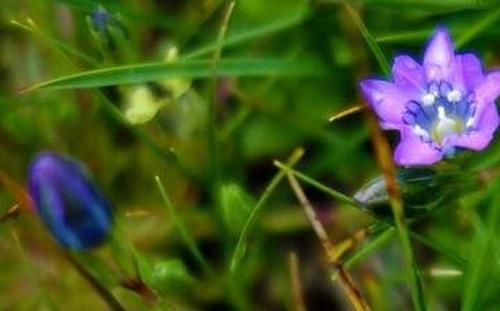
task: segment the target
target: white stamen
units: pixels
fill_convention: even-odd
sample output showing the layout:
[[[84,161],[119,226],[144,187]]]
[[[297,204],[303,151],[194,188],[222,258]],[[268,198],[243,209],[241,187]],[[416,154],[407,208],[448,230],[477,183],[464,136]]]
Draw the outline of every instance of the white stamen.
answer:
[[[436,84],[434,88],[433,86],[433,89],[430,94],[434,95],[434,97],[438,97],[439,93],[439,88]]]
[[[457,122],[454,120],[446,117],[444,118],[439,120],[436,124],[433,130],[433,132],[438,139],[440,141],[451,134],[453,134],[457,133]]]
[[[448,119],[446,115],[444,107],[440,106],[437,108],[438,112],[438,118],[442,120]]]
[[[472,126],[473,122],[474,124],[474,120],[472,117],[468,119],[466,123],[466,127],[468,127]]]
[[[414,133],[418,135],[419,136],[425,137],[429,137],[429,133],[425,130],[420,127],[419,125],[415,125],[413,128]]]
[[[459,91],[455,89],[455,90],[450,91],[447,95],[447,100],[450,102],[457,102],[461,100],[462,95]]]
[[[426,106],[428,106],[434,104],[435,100],[435,95],[431,94],[432,93],[428,93],[422,97],[422,103]]]

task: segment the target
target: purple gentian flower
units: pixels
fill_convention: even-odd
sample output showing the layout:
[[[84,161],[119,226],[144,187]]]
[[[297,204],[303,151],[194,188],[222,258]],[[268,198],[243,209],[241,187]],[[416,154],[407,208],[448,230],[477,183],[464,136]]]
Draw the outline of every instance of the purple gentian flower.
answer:
[[[500,93],[500,70],[485,74],[480,61],[476,55],[470,53],[455,54],[452,40],[446,28],[439,28],[430,39],[421,65],[408,55],[396,56],[392,69],[393,81],[370,79],[363,80],[360,84],[363,95],[378,116],[382,129],[394,129],[400,131],[400,141],[394,153],[395,163],[405,166],[428,165],[436,163],[446,155],[453,154],[456,148],[464,148],[480,151],[488,146],[500,122],[495,102]]]
[[[74,160],[54,153],[44,152],[35,156],[31,163],[28,174],[28,180],[29,192],[34,204],[35,210],[49,230],[59,243],[70,249],[77,250],[82,250],[96,247],[102,243],[110,230],[112,223],[112,216],[110,204],[92,181],[90,177],[82,165]]]

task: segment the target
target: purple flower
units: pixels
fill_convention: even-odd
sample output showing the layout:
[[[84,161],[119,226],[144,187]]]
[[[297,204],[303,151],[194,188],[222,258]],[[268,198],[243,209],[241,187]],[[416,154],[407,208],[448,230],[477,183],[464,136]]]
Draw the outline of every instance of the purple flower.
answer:
[[[400,141],[394,153],[395,162],[402,166],[429,165],[438,162],[445,155],[452,154],[457,147],[480,151],[488,146],[499,124],[499,118],[495,102],[500,93],[500,70],[485,74],[480,61],[476,55],[470,53],[455,54],[452,40],[447,30],[439,27],[430,40],[424,55],[423,64],[417,62],[409,56],[403,55],[395,57],[392,69],[393,81],[370,79],[363,80],[360,84],[362,93],[380,119],[381,128],[400,131]]]
[[[33,201],[36,212],[57,241],[67,248],[78,250],[93,248],[101,244],[105,239],[112,225],[112,216],[110,204],[94,184],[84,168],[81,164],[69,158],[58,155],[54,153],[45,152],[39,154],[32,160],[28,174],[29,192]]]

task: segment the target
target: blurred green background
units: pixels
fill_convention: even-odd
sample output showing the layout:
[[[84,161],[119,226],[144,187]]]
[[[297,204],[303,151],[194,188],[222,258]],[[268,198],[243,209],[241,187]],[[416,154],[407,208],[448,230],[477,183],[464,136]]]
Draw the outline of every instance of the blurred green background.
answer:
[[[3,215],[22,198],[28,161],[39,150],[54,150],[83,161],[115,206],[115,228],[108,242],[97,250],[72,256],[129,310],[300,310],[293,292],[290,252],[298,257],[298,278],[307,310],[350,310],[349,303],[337,281],[332,282],[325,253],[285,177],[265,201],[243,240],[244,256],[233,271],[230,264],[244,225],[278,169],[272,160],[284,161],[300,145],[306,152],[295,169],[348,196],[380,173],[370,139],[370,131],[361,112],[329,124],[330,115],[361,104],[357,81],[366,76],[382,77],[384,72],[371,49],[377,45],[389,62],[395,54],[407,53],[419,59],[428,38],[439,24],[449,27],[459,49],[478,52],[488,68],[500,65],[500,2],[493,0],[363,0],[357,1],[237,0],[231,13],[228,2],[215,0],[125,0],[121,1],[49,0],[2,0],[0,11],[0,167],[4,187],[0,188],[0,210]],[[489,177],[480,190],[448,204],[441,203],[438,210],[410,225],[418,235],[412,242],[428,310],[499,310],[500,272],[495,207],[498,202],[496,171],[500,160],[500,146],[496,141],[487,152],[471,155],[466,167]],[[34,214],[25,210],[18,216],[0,222],[0,310],[104,310],[109,306],[65,257]],[[381,242],[369,234],[342,258],[367,250],[348,270],[357,286],[373,310],[412,310],[401,250],[396,234]],[[312,185],[302,185],[333,242],[338,244],[373,222],[373,216],[338,201]],[[115,66],[118,72],[78,77],[62,85],[48,85],[22,92],[37,83],[65,76]],[[154,176],[160,179],[173,206],[165,204]],[[392,143],[397,142],[397,133],[386,133]],[[172,74],[162,67],[166,63],[171,64]],[[127,65],[141,65],[127,72]],[[222,26],[227,16],[227,33]]]

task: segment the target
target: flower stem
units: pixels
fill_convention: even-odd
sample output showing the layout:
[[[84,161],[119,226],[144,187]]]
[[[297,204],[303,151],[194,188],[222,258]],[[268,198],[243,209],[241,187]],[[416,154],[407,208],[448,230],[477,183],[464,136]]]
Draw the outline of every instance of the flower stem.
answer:
[[[223,43],[235,5],[235,1],[230,1],[225,11],[220,29],[215,43],[215,47],[211,61],[212,72],[211,85],[211,102],[209,106],[208,117],[208,125],[207,134],[209,158],[211,166],[210,174],[211,178],[212,186],[213,200],[216,205],[219,205],[219,192],[221,176],[220,177],[221,165],[220,146],[217,134],[217,112],[218,96],[217,92],[218,74],[218,65],[221,58]]]
[[[73,255],[66,251],[62,250],[61,253],[66,259],[78,272],[83,278],[89,282],[89,283],[108,305],[112,311],[124,311],[126,310],[120,303],[102,283],[91,273],[80,264],[73,256]]]
[[[418,273],[418,268],[415,261],[405,218],[403,205],[395,175],[396,169],[392,160],[389,144],[379,128],[376,120],[373,115],[368,115],[367,120],[372,132],[372,140],[377,160],[386,182],[389,201],[393,214],[394,220],[399,236],[405,262],[405,267],[411,293],[413,303],[415,310],[420,311],[426,310],[425,302],[422,288]]]

